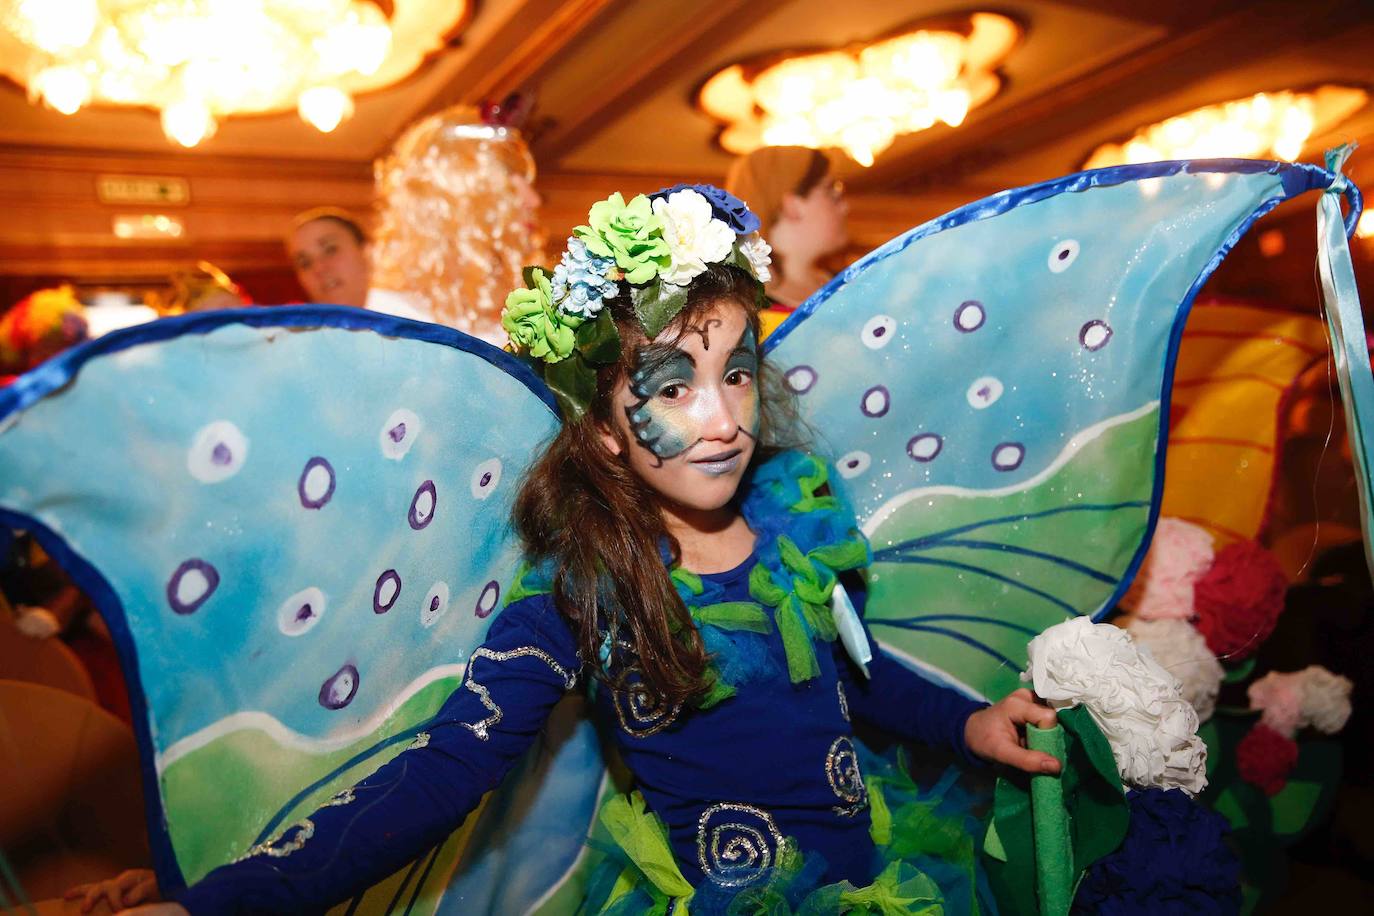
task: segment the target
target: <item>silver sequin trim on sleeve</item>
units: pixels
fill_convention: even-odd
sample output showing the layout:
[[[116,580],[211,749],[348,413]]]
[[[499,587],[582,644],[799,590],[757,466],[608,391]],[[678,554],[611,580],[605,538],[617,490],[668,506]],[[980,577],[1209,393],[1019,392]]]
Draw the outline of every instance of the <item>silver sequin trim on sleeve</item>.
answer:
[[[837,681],[836,685],[840,712],[843,718],[846,722],[851,721],[849,707],[845,690],[842,682]]]
[[[284,858],[304,847],[307,841],[313,837],[315,830],[315,823],[307,817],[288,827],[277,837],[252,846],[241,856],[233,861],[237,863],[261,855],[273,858]],[[320,806],[322,808],[344,806],[355,801],[354,787],[348,787],[335,794]],[[287,839],[287,834],[294,830],[294,835]]]
[[[466,687],[477,696],[490,713],[488,717],[476,723],[458,723],[474,733],[477,738],[484,740],[489,739],[489,729],[501,721],[503,714],[501,708],[491,699],[488,689],[476,680],[473,672],[477,659],[484,658],[496,662],[502,662],[521,657],[535,657],[547,665],[563,679],[565,688],[570,690],[576,685],[577,673],[566,671],[548,652],[533,646],[525,646],[505,651],[497,651],[482,647],[474,652],[468,666]]]

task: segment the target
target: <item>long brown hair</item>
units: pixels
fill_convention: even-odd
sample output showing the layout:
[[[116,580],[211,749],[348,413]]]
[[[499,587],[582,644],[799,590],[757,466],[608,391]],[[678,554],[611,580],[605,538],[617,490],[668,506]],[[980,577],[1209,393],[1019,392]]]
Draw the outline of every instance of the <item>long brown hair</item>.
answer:
[[[599,663],[603,645],[630,645],[643,681],[666,706],[689,701],[702,692],[708,660],[702,640],[668,575],[663,550],[673,565],[680,559],[680,543],[666,530],[656,494],[631,468],[626,457],[632,444],[624,440],[611,418],[612,398],[620,383],[635,370],[638,345],[646,340],[624,283],[619,296],[607,302],[623,342],[619,361],[598,371],[596,400],[578,421],[565,423],[542,455],[527,472],[514,506],[514,520],[531,562],[552,561],[554,603],[574,627],[583,660],[617,689],[623,686],[624,665],[608,670]],[[742,307],[757,336],[759,327],[756,310],[759,282],[739,268],[713,264],[689,284],[687,305],[657,340],[675,344],[700,315],[725,301]],[[760,386],[761,424],[754,462],[803,443],[804,434],[791,393],[761,358],[757,382]],[[608,448],[601,434],[608,430],[621,439],[619,456]]]

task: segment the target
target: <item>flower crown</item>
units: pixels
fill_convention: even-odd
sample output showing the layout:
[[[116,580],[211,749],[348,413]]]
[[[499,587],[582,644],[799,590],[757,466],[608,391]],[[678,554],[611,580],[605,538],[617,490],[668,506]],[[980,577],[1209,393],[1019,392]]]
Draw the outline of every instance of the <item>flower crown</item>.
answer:
[[[552,390],[567,420],[579,419],[595,396],[596,370],[619,359],[622,343],[606,302],[618,294],[620,280],[629,284],[634,311],[648,339],[654,339],[686,305],[688,284],[712,264],[735,265],[758,280],[760,304],[763,300],[762,285],[769,281],[770,247],[759,234],[760,221],[741,200],[715,186],[682,184],[625,202],[618,192],[592,206],[587,225],[576,226],[560,261],[551,275],[541,267],[525,267],[524,286],[508,294],[501,321],[510,338],[509,349],[528,360]]]

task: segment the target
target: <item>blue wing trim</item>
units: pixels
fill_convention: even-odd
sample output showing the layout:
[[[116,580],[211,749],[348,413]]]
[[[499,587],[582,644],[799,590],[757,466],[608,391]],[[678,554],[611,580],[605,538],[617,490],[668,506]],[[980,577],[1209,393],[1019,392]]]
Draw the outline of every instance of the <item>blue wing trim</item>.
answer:
[[[1235,233],[1222,250],[1227,253],[1254,220],[1282,201],[1312,190],[1327,188],[1338,178],[1335,174],[1315,165],[1244,159],[1212,159],[1208,160],[1179,160],[1119,166],[1081,172],[1037,184],[1004,191],[966,205],[903,233],[852,264],[810,297],[763,342],[763,351],[769,352],[784,340],[795,326],[816,310],[836,291],[870,266],[904,250],[918,240],[964,224],[993,217],[1025,205],[1038,202],[1066,192],[1076,192],[1143,179],[1172,176],[1178,174],[1225,173],[1252,174],[1265,172],[1281,176],[1283,196],[1265,204]],[[1362,196],[1353,183],[1347,183],[1344,193],[1350,206],[1345,220],[1347,236],[1351,235],[1362,211]],[[1204,280],[1215,267],[1214,263],[1202,273]]]
[[[137,656],[122,606],[110,585],[95,568],[67,546],[66,542],[36,519],[0,508],[0,525],[28,531],[98,608],[115,644],[126,681],[133,727],[140,752],[140,768],[147,833],[159,887],[171,892],[183,888],[186,882],[178,864],[163,814],[146,701],[138,675]]]
[[[88,360],[142,344],[165,341],[191,334],[205,334],[235,323],[257,328],[317,328],[328,327],[375,332],[382,335],[431,342],[475,354],[519,380],[558,416],[556,401],[547,386],[518,358],[490,344],[451,328],[351,307],[328,305],[306,305],[298,306],[264,306],[195,313],[166,318],[119,330],[72,348],[19,377],[11,385],[0,390],[0,421],[69,383]]]

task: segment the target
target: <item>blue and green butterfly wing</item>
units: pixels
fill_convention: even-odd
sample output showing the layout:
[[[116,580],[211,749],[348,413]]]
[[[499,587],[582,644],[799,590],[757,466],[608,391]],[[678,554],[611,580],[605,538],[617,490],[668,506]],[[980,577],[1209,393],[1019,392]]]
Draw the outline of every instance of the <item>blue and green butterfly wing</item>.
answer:
[[[874,549],[866,616],[877,637],[914,665],[973,694],[994,699],[1017,687],[1028,639],[1049,626],[1075,615],[1100,615],[1112,606],[1140,562],[1158,510],[1172,365],[1189,306],[1198,288],[1253,221],[1283,200],[1330,185],[1338,176],[1313,166],[1237,160],[1148,164],[1093,171],[998,194],[915,228],[861,259],[806,302],[765,344],[820,435]]]
[[[180,887],[272,837],[409,746],[460,682],[468,655],[482,640],[519,562],[510,520],[512,499],[523,470],[558,425],[548,390],[511,356],[454,331],[349,309],[306,307],[211,313],[164,320],[99,339],[42,366],[0,393],[0,523],[32,530],[94,599],[119,644],[143,755],[151,837],[163,886]],[[356,901],[358,913],[435,912],[444,896],[462,899],[468,911],[521,911],[556,887],[581,853],[604,768],[589,726],[528,765],[540,778],[513,781],[484,811],[465,829]],[[559,805],[526,806],[512,819],[516,799],[543,791],[544,782],[561,784]],[[511,854],[538,843],[539,856]]]

